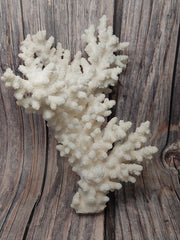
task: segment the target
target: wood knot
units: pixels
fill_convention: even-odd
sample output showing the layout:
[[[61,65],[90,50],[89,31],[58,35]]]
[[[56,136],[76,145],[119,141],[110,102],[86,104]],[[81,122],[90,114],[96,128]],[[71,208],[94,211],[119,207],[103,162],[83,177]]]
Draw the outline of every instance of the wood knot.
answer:
[[[173,168],[177,170],[180,170],[180,141],[176,142],[178,143],[174,143],[169,146],[164,150],[163,155],[163,160],[166,164],[167,165],[169,166],[167,167]]]

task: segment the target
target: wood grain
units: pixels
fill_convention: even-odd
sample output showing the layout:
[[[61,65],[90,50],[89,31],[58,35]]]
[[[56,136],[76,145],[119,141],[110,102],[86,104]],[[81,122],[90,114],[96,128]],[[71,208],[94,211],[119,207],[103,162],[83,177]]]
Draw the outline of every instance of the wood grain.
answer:
[[[175,87],[178,83],[178,73],[174,76],[177,55],[179,20],[179,1],[130,1],[117,1],[115,15],[115,30],[122,41],[130,41],[129,51],[128,49],[129,61],[128,67],[124,75],[120,79],[120,85],[115,91],[113,96],[118,102],[114,113],[121,119],[130,120],[138,125],[147,119],[151,121],[151,126],[152,132],[151,143],[158,145],[159,151],[155,158],[148,166],[144,166],[144,171],[141,177],[139,177],[135,185],[129,184],[124,185],[123,191],[115,192],[114,202],[110,202],[106,215],[106,224],[114,226],[115,232],[111,239],[180,239],[180,228],[178,223],[180,218],[179,183],[177,171],[173,173],[166,164],[166,167],[161,160],[162,152],[166,147],[170,137],[169,132],[172,127],[171,122],[175,120],[178,127],[180,111],[178,96],[179,89]],[[107,237],[113,232],[107,227],[106,227]],[[171,138],[176,142],[178,135]],[[176,128],[177,132],[180,129]]]
[[[0,106],[1,110],[1,142],[0,146],[1,152],[0,156],[1,160],[0,178],[1,182],[0,193],[0,202],[1,212],[0,217],[1,239],[20,239],[25,231],[31,211],[40,195],[43,181],[43,174],[39,174],[40,171],[44,172],[45,165],[46,145],[46,139],[44,130],[45,126],[42,120],[36,116],[27,115],[19,108],[17,106],[14,100],[12,91],[8,91],[4,89],[4,85],[1,85],[1,102]],[[23,38],[22,34],[23,32],[21,8],[20,2],[19,1],[14,9],[13,6],[13,1],[1,1],[1,16],[0,27],[3,31],[1,37],[1,73],[8,65],[16,71],[19,61],[17,57],[20,42]]]
[[[121,41],[129,41],[130,45],[127,51],[129,58],[128,68],[120,78],[110,97],[117,100],[117,104],[112,113],[119,118],[134,122],[134,128],[147,119],[151,121],[152,136],[150,142],[158,146],[159,152],[149,165],[144,166],[144,172],[137,180],[136,184],[124,184],[121,191],[110,194],[110,201],[104,213],[93,215],[77,215],[70,207],[71,200],[77,187],[76,183],[78,178],[72,171],[66,159],[60,157],[55,148],[56,144],[52,131],[47,128],[45,123],[40,116],[25,114],[23,109],[17,106],[11,90],[6,89],[1,82],[0,103],[0,132],[1,136],[0,147],[0,239],[5,240],[67,240],[130,240],[176,240],[180,239],[180,186],[179,182],[180,168],[180,107],[179,103],[180,89],[180,63],[179,38],[180,4],[179,0],[125,0],[23,0],[0,1],[0,27],[1,31],[0,44],[0,77],[6,68],[11,67],[18,74],[18,66],[20,62],[18,58],[19,45],[28,33],[34,34],[39,30],[46,29],[47,36],[54,35],[56,43],[60,41],[64,47],[70,49],[73,56],[76,51],[83,48],[80,37],[84,30],[92,23],[97,25],[99,19],[103,14],[107,15],[109,23],[114,25],[114,31]]]

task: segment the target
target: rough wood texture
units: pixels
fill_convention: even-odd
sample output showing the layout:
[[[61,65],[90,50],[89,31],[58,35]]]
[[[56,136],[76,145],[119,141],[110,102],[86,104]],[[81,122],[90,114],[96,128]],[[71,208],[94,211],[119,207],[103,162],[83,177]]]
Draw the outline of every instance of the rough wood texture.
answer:
[[[101,15],[106,14],[110,23],[114,25],[114,31],[121,41],[129,41],[130,45],[127,51],[129,58],[128,68],[120,79],[118,86],[114,89],[111,98],[118,100],[113,112],[119,119],[130,120],[134,122],[134,127],[146,119],[151,120],[152,137],[150,141],[158,146],[159,152],[151,163],[144,167],[144,171],[135,184],[125,184],[121,191],[110,194],[111,199],[104,213],[96,215],[78,215],[69,207],[76,188],[77,177],[72,172],[66,159],[60,158],[55,149],[56,144],[52,131],[48,129],[40,116],[30,115],[25,114],[23,109],[19,108],[15,103],[12,91],[5,88],[1,82],[0,115],[0,131],[1,135],[0,148],[0,239],[5,240],[67,240],[148,240],[180,240],[180,186],[179,182],[180,166],[180,108],[179,104],[180,88],[180,52],[178,48],[178,35],[180,16],[180,0],[153,0],[86,0],[44,0],[9,0],[0,2],[0,27],[1,31],[0,66],[0,76],[9,65],[18,74],[19,59],[17,57],[20,43],[28,33],[35,33],[40,29],[46,29],[48,36],[52,35],[74,54],[81,47],[80,36],[90,23],[97,24]]]

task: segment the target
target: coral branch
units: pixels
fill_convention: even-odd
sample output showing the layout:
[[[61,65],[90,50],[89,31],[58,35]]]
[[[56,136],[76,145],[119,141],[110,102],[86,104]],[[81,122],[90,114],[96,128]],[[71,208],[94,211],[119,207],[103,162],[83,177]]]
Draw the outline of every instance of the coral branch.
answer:
[[[19,57],[24,61],[24,65],[20,65],[19,69],[24,76],[24,79],[19,76],[15,76],[11,70],[7,69],[2,78],[6,86],[14,89],[14,95],[17,100],[17,104],[24,107],[26,111],[41,114],[47,122],[49,127],[52,127],[55,131],[55,136],[58,143],[57,148],[62,156],[67,156],[73,170],[80,176],[78,192],[74,196],[71,206],[79,213],[92,213],[101,211],[105,208],[106,202],[110,199],[105,195],[110,191],[121,188],[119,181],[130,182],[135,182],[135,177],[141,173],[143,160],[149,160],[158,148],[151,146],[144,146],[150,133],[149,128],[149,122],[142,123],[140,127],[133,133],[127,134],[132,124],[122,120],[117,123],[117,118],[113,118],[105,125],[105,118],[111,114],[111,109],[116,101],[110,100],[106,97],[106,93],[110,91],[109,87],[115,85],[118,79],[118,76],[126,66],[128,56],[115,54],[118,51],[122,50],[128,46],[128,43],[120,43],[117,37],[112,34],[112,26],[107,27],[106,17],[104,15],[100,20],[97,36],[93,25],[87,29],[81,39],[87,44],[85,50],[88,55],[86,60],[79,51],[75,56],[71,63],[69,50],[64,50],[59,42],[56,48],[53,47],[54,40],[53,36],[46,40],[46,31],[41,31],[34,35],[28,35],[26,39],[21,44]]]

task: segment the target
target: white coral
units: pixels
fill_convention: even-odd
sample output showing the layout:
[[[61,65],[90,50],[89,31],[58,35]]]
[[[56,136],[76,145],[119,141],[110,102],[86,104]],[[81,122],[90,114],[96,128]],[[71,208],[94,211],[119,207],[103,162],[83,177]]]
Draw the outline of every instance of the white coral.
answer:
[[[7,69],[2,78],[7,87],[13,87],[18,105],[23,106],[27,112],[35,112],[41,114],[48,123],[55,131],[55,136],[58,142],[57,148],[60,152],[61,156],[67,156],[73,170],[81,177],[78,183],[79,188],[73,199],[71,206],[79,213],[90,213],[102,211],[105,208],[106,202],[110,199],[105,195],[110,191],[121,188],[119,181],[130,182],[135,182],[136,180],[134,176],[139,175],[143,169],[141,165],[143,160],[148,160],[152,158],[152,154],[156,152],[158,148],[151,146],[144,146],[150,133],[149,128],[149,122],[142,123],[140,127],[133,133],[127,134],[132,123],[121,121],[117,122],[117,118],[112,119],[104,126],[105,118],[111,114],[111,108],[116,102],[107,98],[105,94],[109,92],[109,86],[114,86],[118,80],[118,76],[126,66],[127,56],[115,54],[116,51],[122,50],[128,46],[128,43],[119,43],[118,38],[112,34],[112,27],[106,25],[106,18],[104,15],[100,20],[97,38],[95,35],[95,29],[93,25],[86,30],[82,38],[87,44],[85,50],[88,55],[87,59],[83,58],[80,51],[75,55],[74,60],[70,63],[70,52],[63,49],[60,43],[57,44],[57,49],[53,47],[54,40],[53,36],[46,40],[46,31],[41,31],[32,36],[28,35],[21,45],[21,52],[18,56],[24,61],[24,65],[20,65],[19,69],[26,79],[23,79],[19,76],[15,76],[11,70]]]

